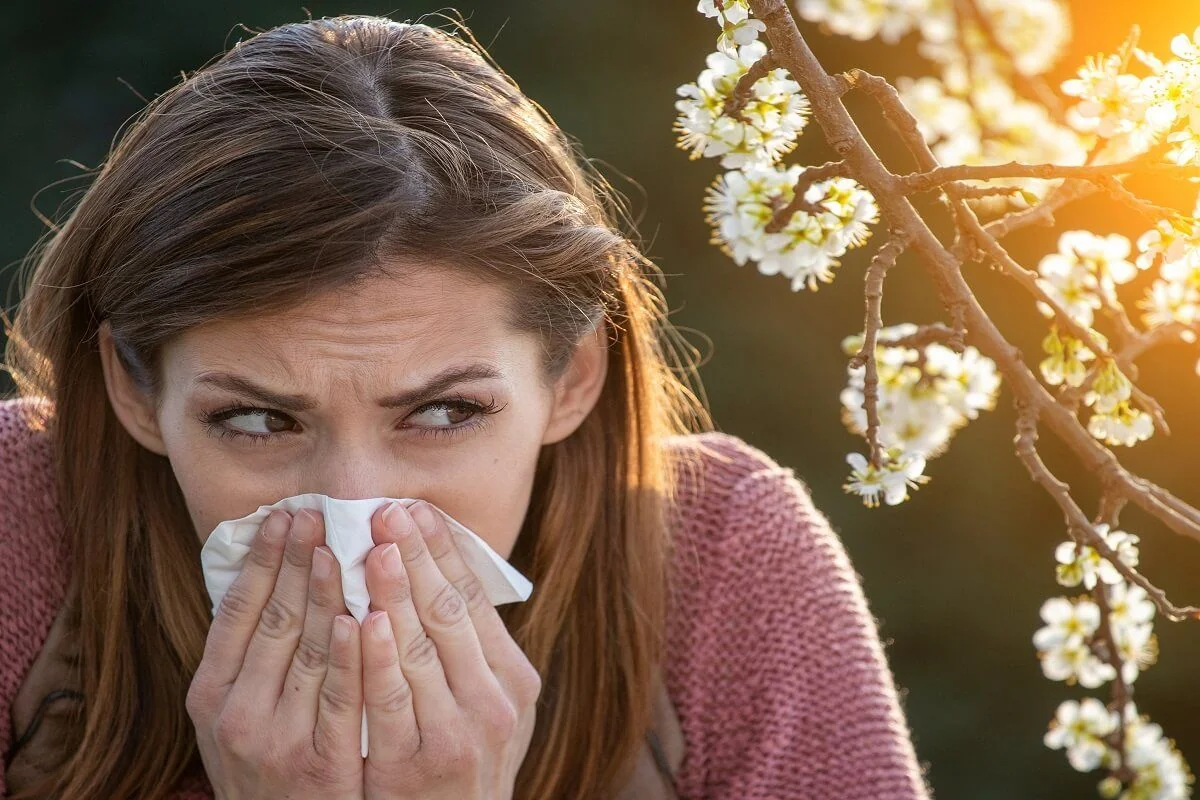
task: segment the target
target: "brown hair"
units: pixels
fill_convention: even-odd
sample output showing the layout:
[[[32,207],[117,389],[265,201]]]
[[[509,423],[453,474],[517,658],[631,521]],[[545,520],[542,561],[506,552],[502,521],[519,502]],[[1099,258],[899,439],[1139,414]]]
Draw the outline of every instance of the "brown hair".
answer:
[[[610,326],[608,377],[598,405],[572,436],[542,449],[529,513],[510,561],[538,587],[528,602],[499,608],[512,634],[544,679],[534,739],[516,783],[517,798],[600,796],[625,780],[649,723],[652,673],[663,656],[671,494],[675,471],[665,437],[712,427],[694,379],[694,352],[668,323],[656,269],[614,222],[628,222],[622,202],[542,108],[493,62],[460,20],[451,21],[463,34],[376,17],[342,16],[284,25],[248,38],[150,103],[121,135],[77,207],[30,252],[27,289],[11,328],[6,357],[21,395],[50,399],[60,501],[72,555],[71,612],[79,628],[81,707],[62,767],[46,788],[68,797],[160,797],[199,762],[184,701],[212,620],[199,563],[199,543],[168,460],[139,447],[117,420],[107,400],[97,345],[97,326],[109,320],[120,360],[146,392],[158,391],[158,353],[169,337],[213,318],[288,307],[307,295],[381,272],[389,259],[443,262],[511,287],[512,324],[543,335],[547,377],[559,375],[580,336],[603,318]]]

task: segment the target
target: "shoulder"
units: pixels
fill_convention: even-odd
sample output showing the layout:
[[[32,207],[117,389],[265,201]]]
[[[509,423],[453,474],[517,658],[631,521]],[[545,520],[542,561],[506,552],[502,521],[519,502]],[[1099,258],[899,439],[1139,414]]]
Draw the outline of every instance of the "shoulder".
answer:
[[[857,580],[839,536],[815,504],[808,487],[790,467],[783,466],[762,450],[731,434],[713,432],[674,437],[670,443],[678,465],[675,488],[674,521],[675,566],[679,591],[729,589],[746,582],[748,588],[785,589],[799,599],[814,598],[847,581]]]
[[[711,507],[725,502],[732,498],[740,484],[747,479],[767,473],[783,472],[794,476],[792,470],[783,466],[761,449],[732,434],[716,431],[671,436],[666,439],[666,447],[678,469],[676,489],[689,501]]]
[[[800,478],[756,447],[728,434],[709,433],[676,438],[691,466],[679,474],[666,675],[688,744],[682,778],[690,792],[713,797],[923,798],[924,790],[907,726],[877,630],[857,574],[840,539]]]
[[[10,531],[20,515],[28,512],[43,513],[54,506],[56,492],[51,438],[49,427],[53,422],[48,403],[28,398],[0,399],[0,523],[3,531]]]
[[[783,466],[765,452],[736,436],[721,431],[670,437],[668,444],[676,469],[674,513],[678,542],[686,547],[690,539],[716,555],[735,556],[746,547],[769,553],[772,543],[789,542],[795,546],[797,537],[820,536],[826,534],[827,524],[814,505],[809,489],[791,468]]]
[[[0,400],[0,598],[7,608],[21,608],[23,614],[39,615],[55,603],[65,579],[66,536],[59,509],[58,478],[55,474],[52,432],[53,418],[47,403],[25,398]]]
[[[51,430],[52,418],[47,403],[20,398],[0,400],[0,606],[13,613],[0,615],[0,650],[9,651],[13,638],[36,632],[42,634],[63,592],[66,576],[66,538],[60,515]]]

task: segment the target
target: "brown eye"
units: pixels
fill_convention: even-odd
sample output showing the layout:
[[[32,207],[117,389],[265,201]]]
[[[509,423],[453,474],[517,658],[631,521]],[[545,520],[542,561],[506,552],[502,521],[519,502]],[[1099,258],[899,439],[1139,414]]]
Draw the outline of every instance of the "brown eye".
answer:
[[[410,419],[418,420],[418,427],[443,427],[459,425],[471,419],[479,410],[478,406],[468,403],[436,403],[424,407],[413,414]]]
[[[224,419],[226,425],[242,433],[253,435],[267,435],[289,431],[295,423],[290,418],[277,412],[264,409],[249,409],[229,416]],[[233,424],[233,420],[251,420],[250,424],[241,423]]]

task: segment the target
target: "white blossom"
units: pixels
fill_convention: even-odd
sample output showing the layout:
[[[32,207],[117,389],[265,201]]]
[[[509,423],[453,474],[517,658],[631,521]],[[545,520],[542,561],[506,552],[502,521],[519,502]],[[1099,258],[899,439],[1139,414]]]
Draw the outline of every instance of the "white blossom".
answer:
[[[846,458],[852,469],[851,476],[843,487],[846,492],[861,495],[865,506],[878,507],[880,494],[888,505],[896,505],[908,499],[908,488],[916,488],[928,478],[922,474],[926,461],[918,454],[898,454],[893,451],[886,454],[882,464],[878,469],[859,453],[849,453]]]
[[[1122,71],[1122,59],[1118,54],[1104,56],[1089,56],[1075,78],[1064,81],[1060,86],[1065,95],[1079,98],[1079,102],[1068,110],[1068,120],[1075,129],[1108,138],[1132,133],[1144,116],[1146,107],[1141,78]]]
[[[1034,636],[1034,644],[1040,650],[1044,651],[1069,641],[1091,637],[1097,630],[1101,621],[1099,605],[1085,597],[1073,600],[1063,597],[1056,597],[1045,600],[1039,612],[1046,625],[1038,630]]]
[[[1066,541],[1059,544],[1055,551],[1055,558],[1058,563],[1056,574],[1058,583],[1064,586],[1073,587],[1082,584],[1090,590],[1096,586],[1097,580],[1110,585],[1123,582],[1122,576],[1108,560],[1101,557],[1097,550],[1088,545],[1079,544],[1073,541]],[[1121,562],[1131,568],[1136,567],[1139,560],[1138,537],[1120,530],[1110,530],[1108,523],[1098,523],[1093,525],[1094,530],[1117,555]]]
[[[1068,8],[1059,0],[978,0],[980,11],[988,16],[998,39],[1013,59],[1018,70],[1027,75],[1035,75],[1045,72],[1057,61],[1070,38],[1072,30]]]
[[[1045,676],[1052,680],[1061,680],[1071,684],[1076,682],[1087,688],[1094,688],[1115,677],[1116,672],[1112,665],[1100,660],[1091,649],[1089,640],[1097,631],[1101,621],[1099,605],[1086,598],[1071,600],[1060,596],[1046,601],[1039,612],[1047,624],[1035,632],[1033,639]]]
[[[1088,421],[1088,430],[1096,438],[1109,445],[1134,446],[1137,442],[1147,440],[1154,434],[1154,420],[1146,413],[1132,407],[1128,401],[1120,401],[1110,412],[1093,414]]]
[[[1094,354],[1079,340],[1066,335],[1060,336],[1056,324],[1051,324],[1049,333],[1042,341],[1042,349],[1048,356],[1039,363],[1039,370],[1048,384],[1056,386],[1064,383],[1069,386],[1077,387],[1082,384],[1087,374],[1086,363],[1094,358]]]
[[[1191,796],[1190,787],[1194,779],[1185,760],[1176,748],[1173,741],[1163,737],[1161,726],[1150,722],[1146,717],[1127,710],[1124,743],[1127,763],[1135,773],[1135,779],[1124,793],[1120,794],[1120,800],[1177,800]]]
[[[1077,771],[1085,772],[1100,767],[1108,750],[1108,745],[1102,740],[1116,730],[1119,723],[1119,715],[1094,698],[1086,697],[1081,701],[1067,700],[1060,704],[1043,739],[1045,745],[1051,749],[1067,749],[1068,760]]]
[[[940,12],[944,15],[948,10],[946,3],[935,0],[798,0],[795,7],[802,18],[811,22],[819,22],[835,33],[864,41],[878,36],[887,43],[894,43],[919,25],[923,17]]]
[[[1122,680],[1131,686],[1142,671],[1157,662],[1158,642],[1152,631],[1153,625],[1152,621],[1156,610],[1153,602],[1142,587],[1121,581],[1107,587],[1106,598],[1109,606],[1108,623],[1115,641],[1118,656],[1122,664],[1121,670]]]
[[[1154,261],[1173,262],[1183,259],[1190,249],[1194,251],[1197,243],[1187,231],[1181,229],[1167,220],[1159,220],[1155,226],[1141,235],[1136,243],[1139,254],[1137,258],[1137,267],[1144,269],[1152,265]]]
[[[1186,282],[1169,282],[1161,279],[1155,281],[1147,290],[1145,297],[1137,303],[1143,309],[1142,320],[1149,328],[1176,322],[1191,326],[1200,322],[1200,289]]]
[[[1102,237],[1085,230],[1071,230],[1061,234],[1058,241],[1058,252],[1044,256],[1038,264],[1038,284],[1069,316],[1081,325],[1090,326],[1094,316],[1093,312],[1102,306],[1101,291],[1115,302],[1115,285],[1129,282],[1138,272],[1137,266],[1126,259],[1131,251],[1131,243],[1125,237],[1115,234]],[[1053,312],[1049,305],[1039,302],[1039,308],[1046,317],[1052,316]]]
[[[1103,359],[1089,390],[1085,395],[1084,402],[1098,413],[1105,414],[1111,413],[1122,403],[1128,403],[1132,393],[1132,382],[1119,370],[1113,359]]]

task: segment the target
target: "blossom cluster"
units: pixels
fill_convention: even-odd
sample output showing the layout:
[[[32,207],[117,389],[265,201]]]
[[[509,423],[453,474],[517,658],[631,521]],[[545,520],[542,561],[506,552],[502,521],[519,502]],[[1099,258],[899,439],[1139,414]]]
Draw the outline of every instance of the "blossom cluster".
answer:
[[[976,419],[980,411],[995,408],[1001,381],[994,362],[970,346],[960,353],[936,341],[920,348],[888,345],[919,331],[916,325],[905,323],[879,329],[875,354],[878,383],[878,441],[884,452],[883,463],[873,464],[856,452],[846,457],[853,471],[844,489],[862,497],[867,506],[877,505],[881,496],[888,505],[896,505],[908,498],[908,490],[928,480],[922,473],[928,460],[944,452],[954,434],[970,420]],[[852,433],[866,434],[867,416],[864,408],[865,366],[848,368],[848,383],[841,393],[843,422]],[[841,346],[847,355],[857,354],[863,345],[863,334],[845,338]]]
[[[914,30],[919,34],[918,51],[937,65],[941,75],[897,79],[896,85],[903,102],[916,119],[922,135],[941,165],[989,165],[1012,161],[1080,165],[1087,157],[1088,137],[1057,121],[1043,104],[1027,99],[1015,90],[1007,61],[988,57],[988,42],[978,24],[970,20],[961,31],[953,0],[797,0],[798,14],[832,31],[863,40],[877,36],[892,44]],[[1057,0],[980,0],[974,4],[1015,70],[1028,76],[1043,73],[1057,62],[1070,38],[1071,27],[1065,4]],[[1010,205],[1025,205],[1042,199],[1060,180],[1007,179],[991,181],[992,185],[1014,187],[1013,195],[982,198],[974,202],[984,210],[1002,211]]]
[[[1127,583],[1119,570],[1090,545],[1065,540],[1055,549],[1057,583],[1067,587],[1083,586],[1091,592],[1074,598],[1054,597],[1044,602],[1039,613],[1044,624],[1032,638],[1045,677],[1092,690],[1118,678],[1128,695],[1141,672],[1157,661],[1158,643],[1152,631],[1155,606],[1142,587]],[[1114,775],[1100,782],[1101,795],[1128,800],[1164,800],[1189,797],[1193,778],[1184,759],[1172,740],[1163,738],[1161,727],[1139,714],[1131,700],[1119,713],[1116,700],[1110,708],[1094,697],[1061,702],[1043,740],[1050,749],[1065,749],[1068,762],[1078,771],[1087,772],[1101,767],[1116,771],[1124,763],[1132,777],[1127,787]],[[1092,527],[1123,566],[1131,569],[1138,565],[1138,537],[1100,522]]]
[[[1171,221],[1163,220],[1137,238],[1138,266],[1145,269],[1158,265],[1158,275],[1137,304],[1142,311],[1141,320],[1149,329],[1169,324],[1185,325],[1179,337],[1186,342],[1195,342],[1200,323],[1200,199],[1199,197],[1191,218]],[[1196,372],[1200,375],[1200,360],[1196,366]]]
[[[1121,713],[1111,710],[1095,698],[1085,697],[1082,701],[1068,700],[1060,704],[1044,738],[1045,745],[1052,749],[1065,749],[1069,764],[1082,773],[1101,767],[1114,770],[1121,758],[1112,743],[1119,740],[1123,746],[1124,761],[1135,777],[1126,788],[1116,776],[1109,776],[1098,784],[1100,796],[1122,800],[1173,800],[1190,797],[1194,778],[1173,741],[1164,737],[1161,727],[1139,713],[1133,701],[1127,702]]]
[[[1098,309],[1122,310],[1115,287],[1133,280],[1148,263],[1145,259],[1129,262],[1132,247],[1129,239],[1116,234],[1102,236],[1083,230],[1070,230],[1059,235],[1058,252],[1044,256],[1039,263],[1036,283],[1063,313],[1073,321],[1090,331]],[[1132,384],[1112,360],[1107,358],[1097,365],[1083,402],[1093,410],[1087,426],[1092,435],[1108,444],[1130,446],[1149,438],[1155,432],[1152,417],[1131,405]],[[1060,332],[1056,320],[1041,345],[1047,357],[1038,364],[1043,377],[1050,385],[1082,386],[1088,378],[1087,364],[1097,357],[1082,341]],[[1054,308],[1039,300],[1037,306],[1045,317],[1055,317]],[[1102,346],[1107,346],[1106,337],[1093,330],[1092,335]]]
[[[1100,310],[1120,317],[1126,312],[1116,289],[1157,266],[1157,276],[1137,302],[1143,323],[1148,330],[1172,323],[1181,326],[1180,339],[1195,343],[1200,318],[1200,202],[1190,217],[1163,219],[1136,239],[1136,255],[1129,239],[1116,233],[1103,236],[1084,230],[1067,230],[1059,236],[1057,252],[1044,256],[1038,264],[1036,283],[1071,321],[1090,330]],[[1088,424],[1090,433],[1107,444],[1131,446],[1152,436],[1155,428],[1149,415],[1131,405],[1132,384],[1109,358],[1097,367],[1084,402],[1094,410]],[[1097,357],[1083,342],[1060,331],[1057,319],[1041,344],[1046,357],[1038,366],[1048,384],[1080,387],[1088,378],[1088,365]],[[1056,312],[1041,300],[1036,304],[1043,315],[1050,319]],[[1107,346],[1106,337],[1092,329],[1092,336],[1102,345]]]
[[[759,36],[766,26],[751,17],[747,0],[699,0],[697,11],[717,21],[721,28],[716,52],[710,53],[696,81],[678,87],[675,126],[678,146],[689,151],[689,158],[714,157],[728,171],[718,176],[708,190],[705,209],[715,243],[740,266],[752,260],[761,274],[787,276],[793,290],[814,289],[833,280],[834,268],[848,249],[864,245],[879,214],[874,198],[851,178],[835,177],[807,184],[803,196],[809,207],[793,212],[778,231],[768,230],[778,213],[793,200],[804,168],[779,164],[781,158],[793,150],[809,119],[809,100],[782,66],[765,70],[736,109],[731,106],[739,82],[769,50]]]
[[[720,175],[709,189],[705,205],[708,220],[713,227],[712,243],[716,244],[740,266],[751,260],[757,262],[758,271],[765,275],[780,274],[790,279],[792,290],[819,288],[819,283],[830,283],[839,258],[850,248],[861,245],[869,235],[869,224],[878,221],[878,209],[872,196],[849,178],[834,178],[815,182],[805,190],[804,198],[824,210],[818,213],[796,211],[779,232],[768,232],[767,227],[778,208],[792,200],[803,167],[757,164]]]
[[[806,20],[820,23],[833,32],[861,40],[878,37],[888,43],[895,43],[911,31],[919,31],[921,52],[927,57],[941,61],[951,58],[950,47],[963,38],[952,0],[797,0],[797,12]],[[1043,73],[1057,61],[1070,37],[1070,18],[1063,3],[1057,0],[979,0],[977,7],[994,32],[999,43],[1011,56],[1017,69],[1026,74]]]
[[[1100,55],[1088,59],[1075,77],[1064,82],[1061,87],[1064,93],[1078,100],[1068,113],[1068,121],[1076,130],[1094,134],[1114,146],[1111,152],[1120,152],[1124,157],[1145,151],[1150,145],[1163,141],[1169,144],[1167,158],[1179,165],[1200,165],[1200,27],[1191,38],[1181,33],[1171,41],[1171,52],[1176,57],[1165,62],[1143,50],[1133,47],[1130,54],[1149,72],[1140,77],[1127,71],[1130,59],[1120,54]]]

